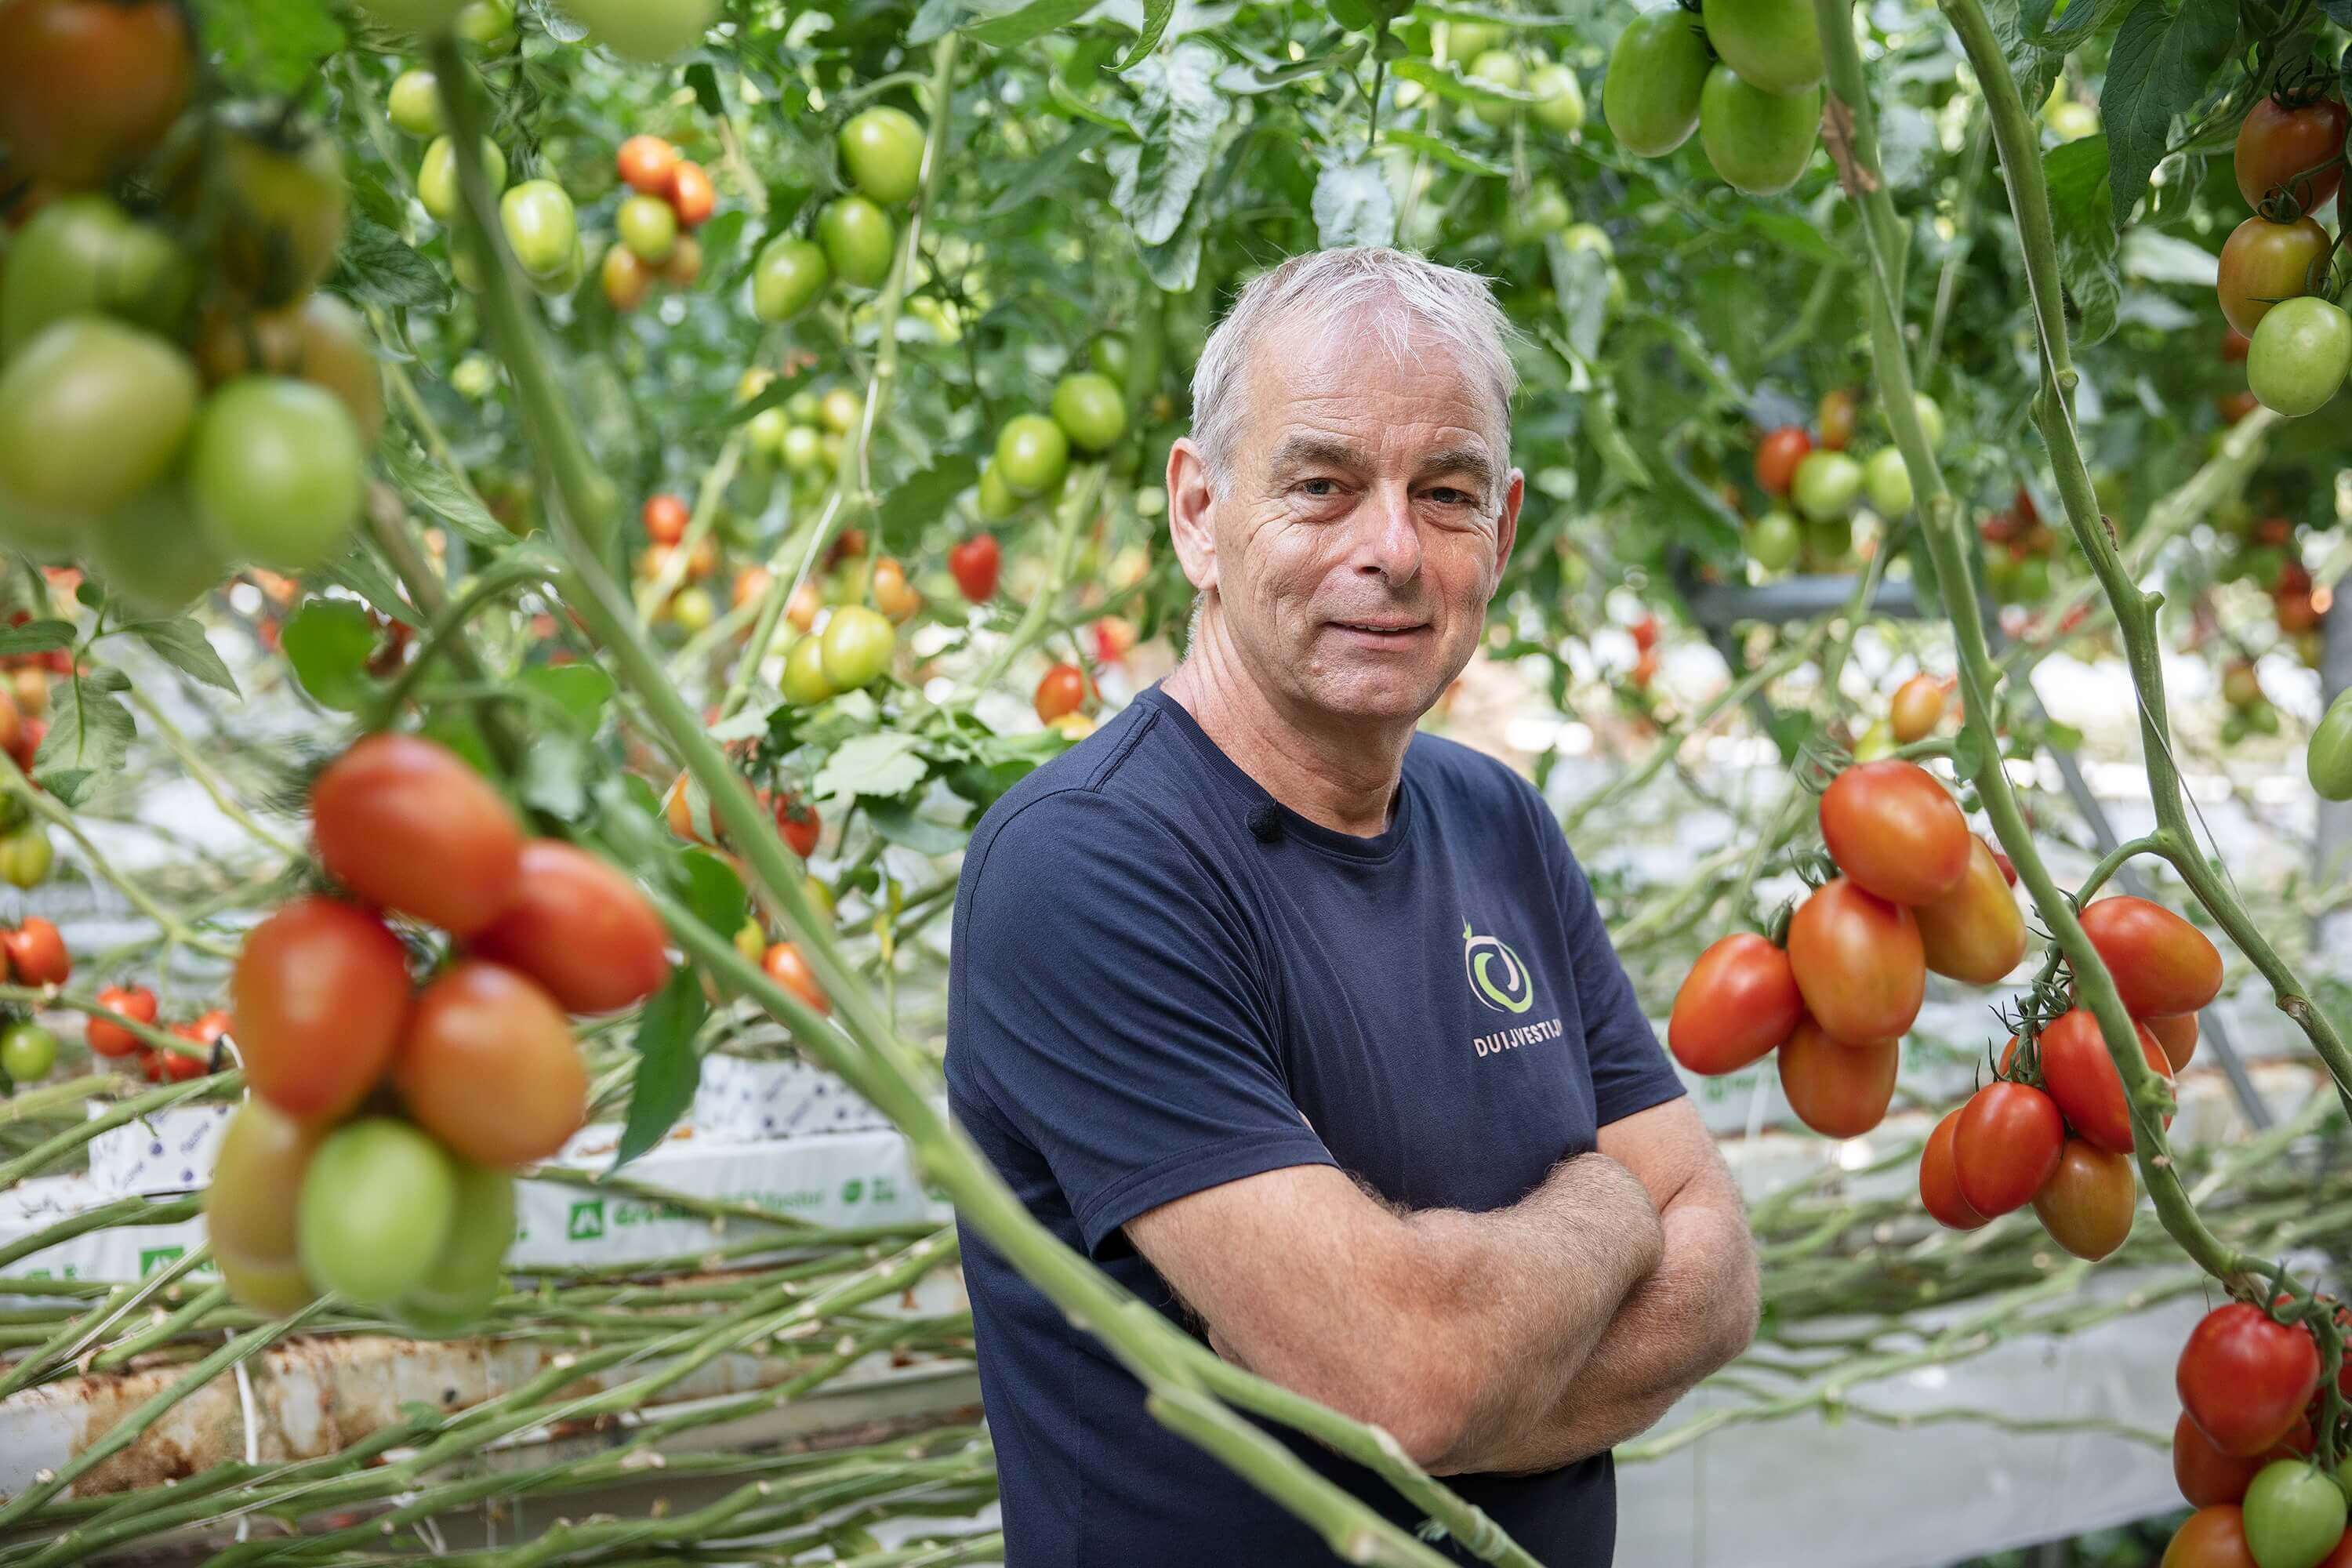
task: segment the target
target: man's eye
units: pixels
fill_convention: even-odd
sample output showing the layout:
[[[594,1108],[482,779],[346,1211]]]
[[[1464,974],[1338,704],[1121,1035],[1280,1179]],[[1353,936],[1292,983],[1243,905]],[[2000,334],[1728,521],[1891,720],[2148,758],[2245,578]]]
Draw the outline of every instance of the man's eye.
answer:
[[[1336,495],[1338,489],[1336,482],[1328,479],[1310,479],[1302,482],[1299,488],[1305,493],[1318,500]]]
[[[1476,498],[1468,492],[1450,487],[1437,487],[1430,492],[1433,499],[1445,506],[1464,506],[1475,504]]]

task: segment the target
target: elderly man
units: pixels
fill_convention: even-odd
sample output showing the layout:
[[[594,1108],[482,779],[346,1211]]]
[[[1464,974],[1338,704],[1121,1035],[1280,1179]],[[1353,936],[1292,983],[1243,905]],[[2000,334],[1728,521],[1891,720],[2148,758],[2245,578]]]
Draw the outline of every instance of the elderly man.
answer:
[[[1167,479],[1173,543],[1202,605],[1182,665],[1107,726],[1003,797],[972,837],[955,907],[947,1072],[954,1114],[1040,1221],[1231,1361],[1389,1432],[1549,1564],[1604,1568],[1614,1553],[1612,1447],[1748,1343],[1758,1309],[1755,1261],[1735,1188],[1638,1007],[1582,876],[1539,795],[1503,765],[1415,727],[1472,655],[1514,539],[1525,479],[1510,464],[1508,328],[1480,279],[1392,250],[1360,247],[1297,257],[1251,282],[1208,342],[1194,375],[1193,434],[1172,448]],[[1012,1568],[1258,1568],[1334,1561],[1303,1525],[1147,1415],[1139,1384],[967,1227],[963,1247]],[[1294,1436],[1309,1462],[1402,1524],[1418,1521],[1372,1473]]]

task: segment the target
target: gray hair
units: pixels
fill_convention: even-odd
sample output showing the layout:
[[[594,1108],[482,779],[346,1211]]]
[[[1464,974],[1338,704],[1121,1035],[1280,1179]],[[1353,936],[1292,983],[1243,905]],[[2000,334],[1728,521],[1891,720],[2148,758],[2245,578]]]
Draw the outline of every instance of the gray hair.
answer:
[[[1518,381],[1508,346],[1518,335],[1494,299],[1486,278],[1391,247],[1360,247],[1319,250],[1293,257],[1249,281],[1205,343],[1193,373],[1192,434],[1215,494],[1226,494],[1241,424],[1246,412],[1244,381],[1252,350],[1277,326],[1297,320],[1322,325],[1344,321],[1369,327],[1393,359],[1409,356],[1415,330],[1428,333],[1455,353],[1492,394],[1500,455],[1507,458],[1509,409]]]

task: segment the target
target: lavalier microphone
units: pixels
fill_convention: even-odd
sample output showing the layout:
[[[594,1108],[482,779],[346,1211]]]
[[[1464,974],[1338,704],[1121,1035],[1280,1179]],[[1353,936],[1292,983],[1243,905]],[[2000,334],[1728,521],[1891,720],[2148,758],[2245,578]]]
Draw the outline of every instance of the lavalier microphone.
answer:
[[[1272,844],[1282,838],[1283,827],[1279,809],[1273,803],[1263,803],[1252,808],[1246,818],[1246,826],[1253,836],[1263,844]]]

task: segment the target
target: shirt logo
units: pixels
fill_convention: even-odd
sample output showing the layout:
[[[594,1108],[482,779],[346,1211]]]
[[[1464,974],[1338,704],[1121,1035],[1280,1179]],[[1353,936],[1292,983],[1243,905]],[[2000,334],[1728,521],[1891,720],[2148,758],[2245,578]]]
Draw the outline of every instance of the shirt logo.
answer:
[[[1496,1011],[1517,1015],[1526,1013],[1533,1004],[1531,974],[1508,945],[1494,935],[1476,935],[1466,919],[1464,931],[1465,977],[1475,996],[1484,1005]]]

